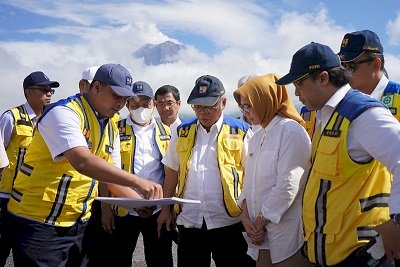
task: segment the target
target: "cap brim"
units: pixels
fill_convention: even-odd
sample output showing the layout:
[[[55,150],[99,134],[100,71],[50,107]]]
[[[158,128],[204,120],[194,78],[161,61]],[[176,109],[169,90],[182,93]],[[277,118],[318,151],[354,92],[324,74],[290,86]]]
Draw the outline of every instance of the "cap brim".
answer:
[[[299,79],[300,79],[304,76],[308,74],[309,73],[295,73],[297,74],[292,73],[288,73],[288,74],[277,80],[275,83],[279,85],[286,85],[294,82]]]
[[[338,55],[342,63],[343,62],[347,62],[355,60],[358,57],[365,52],[363,52],[363,51],[361,52],[339,52]]]
[[[187,103],[190,105],[196,105],[209,106],[213,106],[218,100],[220,96],[216,96],[214,97],[200,97],[189,100],[188,101]]]
[[[148,94],[142,93],[133,93],[137,96],[145,96],[150,98],[153,99],[153,96]]]
[[[51,88],[58,88],[60,84],[56,81],[44,81],[46,82],[38,83],[34,83],[37,85],[50,85]]]
[[[125,97],[131,97],[136,96],[133,92],[133,91],[124,87],[115,86],[111,86],[112,89],[117,95]]]

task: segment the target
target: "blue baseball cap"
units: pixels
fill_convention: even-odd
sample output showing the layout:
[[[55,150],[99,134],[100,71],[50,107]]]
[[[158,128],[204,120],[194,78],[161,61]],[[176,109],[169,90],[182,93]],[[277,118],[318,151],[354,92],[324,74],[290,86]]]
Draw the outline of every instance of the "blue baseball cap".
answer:
[[[341,64],[339,57],[333,52],[331,48],[325,45],[313,42],[303,47],[294,54],[292,60],[290,69],[288,74],[284,76],[280,79],[275,82],[279,85],[284,85],[292,83],[300,79],[308,74],[322,71],[340,66]]]
[[[196,80],[195,85],[191,92],[187,101],[188,104],[192,105],[213,106],[217,101],[220,96],[224,95],[225,91],[224,87],[220,80],[213,76],[209,75],[205,75],[200,77]]]
[[[342,41],[340,50],[338,54],[342,62],[346,62],[351,61],[355,59],[360,56],[364,52],[371,52],[383,54],[383,46],[382,46],[379,38],[375,32],[368,30],[364,30],[345,34],[345,35]]]
[[[133,93],[138,96],[146,96],[152,99],[154,98],[154,94],[152,89],[150,85],[145,82],[141,81],[138,81],[134,83],[132,87],[133,87]]]
[[[132,81],[133,83],[132,77],[130,73],[126,68],[119,64],[105,64],[100,66],[95,75],[92,81],[99,81],[109,85],[116,94],[120,96],[135,96],[132,90]]]
[[[33,72],[26,77],[23,82],[23,86],[24,90],[34,85],[50,85],[51,88],[55,88],[59,87],[59,83],[56,81],[52,81],[47,77],[49,76],[45,75],[42,71],[37,71]]]

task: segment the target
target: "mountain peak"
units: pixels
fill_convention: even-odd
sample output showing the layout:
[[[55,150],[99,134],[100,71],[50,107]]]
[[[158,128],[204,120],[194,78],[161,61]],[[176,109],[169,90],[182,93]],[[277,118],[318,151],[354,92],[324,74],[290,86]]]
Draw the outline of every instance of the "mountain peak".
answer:
[[[132,54],[137,58],[144,58],[145,65],[158,65],[168,63],[172,63],[177,61],[176,57],[180,50],[186,47],[182,46],[171,41],[166,41],[159,44],[146,44],[141,47]]]

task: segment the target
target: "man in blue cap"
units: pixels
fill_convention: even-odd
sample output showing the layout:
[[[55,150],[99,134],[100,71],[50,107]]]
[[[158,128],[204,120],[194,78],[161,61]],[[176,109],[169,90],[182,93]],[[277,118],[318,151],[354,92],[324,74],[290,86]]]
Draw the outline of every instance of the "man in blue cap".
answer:
[[[242,234],[242,226],[240,222],[241,210],[236,202],[243,186],[243,158],[246,154],[249,126],[243,121],[224,115],[223,111],[226,105],[225,90],[223,85],[219,79],[210,75],[205,75],[198,78],[187,102],[191,105],[197,117],[178,126],[177,133],[173,132],[167,152],[162,161],[166,167],[166,175],[164,185],[164,194],[169,197],[174,196],[201,200],[201,204],[196,206],[176,205],[174,211],[177,215],[176,223],[179,231],[178,250],[178,267],[193,266],[210,266],[211,254],[217,266],[255,266],[255,262],[247,254],[247,244]],[[158,220],[158,229],[161,230],[164,224],[170,230],[173,214],[169,206],[164,206]]]
[[[295,93],[306,107],[311,110],[317,110],[317,125],[312,142],[313,151],[311,156],[312,164],[303,198],[303,220],[306,240],[304,251],[310,261],[318,266],[372,266],[384,260],[384,254],[390,261],[400,257],[400,178],[400,125],[387,108],[380,102],[351,88],[348,83],[351,79],[351,73],[342,67],[338,56],[327,46],[312,42],[294,53],[289,73],[275,83],[283,85],[291,83],[295,84]],[[377,249],[373,253],[368,249],[371,245]]]
[[[105,64],[98,69],[90,86],[89,92],[83,95],[79,94],[59,101],[49,106],[39,120],[31,144],[15,180],[8,205],[7,222],[12,243],[14,262],[16,266],[80,266],[85,248],[83,244],[83,236],[90,216],[91,205],[97,194],[97,180],[107,183],[110,190],[115,196],[139,197],[137,193],[129,187],[134,187],[145,198],[162,198],[162,189],[160,185],[124,171],[120,169],[119,136],[117,126],[111,118],[124,106],[127,100],[134,96],[132,89],[132,76],[126,68],[118,64]]]
[[[58,81],[51,81],[46,74],[41,71],[36,71],[31,73],[24,79],[23,84],[24,94],[26,99],[26,103],[13,108],[3,113],[0,118],[0,133],[3,137],[4,146],[11,164],[3,171],[0,183],[0,266],[4,265],[11,249],[9,242],[5,241],[1,232],[3,228],[1,225],[3,221],[2,217],[9,199],[13,182],[20,167],[24,159],[25,153],[31,142],[35,126],[37,121],[41,115],[45,106],[51,103],[51,98],[55,91],[54,88],[60,87]]]

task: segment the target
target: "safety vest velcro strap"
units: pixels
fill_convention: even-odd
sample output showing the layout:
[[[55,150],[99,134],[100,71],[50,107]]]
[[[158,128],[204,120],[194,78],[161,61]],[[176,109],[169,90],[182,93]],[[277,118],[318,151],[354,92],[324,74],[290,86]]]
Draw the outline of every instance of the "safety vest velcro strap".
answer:
[[[23,163],[20,168],[20,171],[24,174],[28,176],[32,176],[31,175],[34,168],[31,166],[25,163]]]
[[[18,202],[20,202],[22,198],[23,194],[14,188],[12,188],[11,197]]]
[[[371,210],[372,208],[379,207],[388,207],[389,197],[390,199],[390,194],[388,193],[383,193],[375,195],[362,199],[358,200],[360,201],[361,212],[365,212]]]

